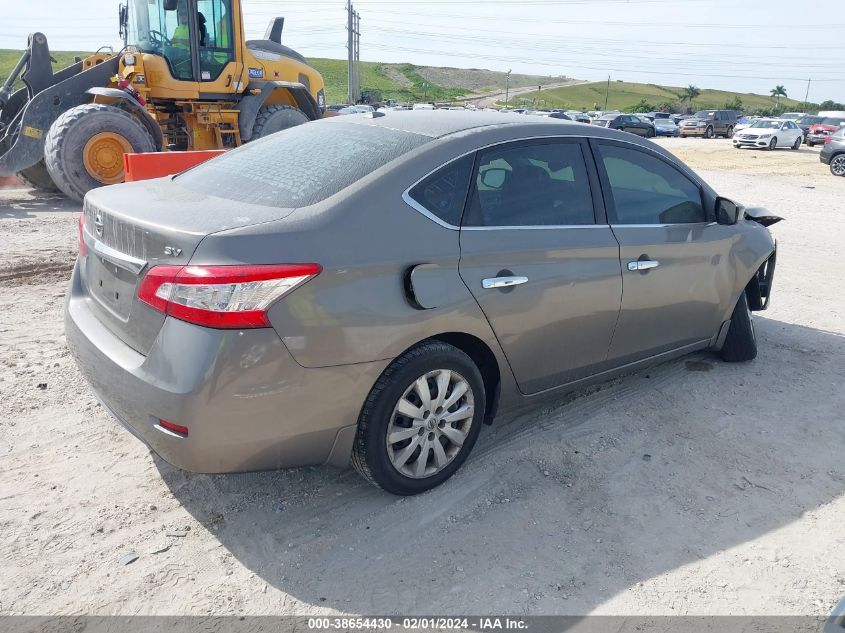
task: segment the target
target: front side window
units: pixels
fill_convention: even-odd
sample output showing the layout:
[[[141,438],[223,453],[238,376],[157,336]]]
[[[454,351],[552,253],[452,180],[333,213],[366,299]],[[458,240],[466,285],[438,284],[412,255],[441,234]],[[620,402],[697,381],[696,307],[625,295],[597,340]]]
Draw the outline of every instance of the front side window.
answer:
[[[231,8],[231,0],[199,0],[197,7],[198,11],[199,43],[201,81],[211,81],[217,78],[228,63],[234,59],[233,50],[233,28]]]
[[[613,145],[602,144],[600,148],[601,161],[607,175],[615,210],[615,224],[667,224],[707,222],[699,187],[682,173],[664,161],[645,152]]]
[[[473,167],[473,155],[471,154],[450,163],[424,179],[409,191],[409,195],[416,203],[448,224],[459,227]]]
[[[523,226],[586,225],[595,223],[591,190],[581,145],[575,141],[531,145],[503,146],[482,151],[464,225],[493,227]]]
[[[128,44],[135,46],[141,51],[161,56],[165,59],[174,78],[181,80],[193,80],[193,71],[191,57],[191,40],[189,22],[188,0],[179,0],[175,11],[165,11],[163,0],[129,0],[129,25]]]

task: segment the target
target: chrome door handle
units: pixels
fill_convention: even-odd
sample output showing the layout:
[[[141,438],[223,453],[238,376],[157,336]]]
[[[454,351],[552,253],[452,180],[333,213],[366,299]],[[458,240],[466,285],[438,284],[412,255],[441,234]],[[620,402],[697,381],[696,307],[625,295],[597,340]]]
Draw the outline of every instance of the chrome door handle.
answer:
[[[627,266],[629,271],[648,270],[659,266],[659,261],[653,260],[638,260],[628,262]]]
[[[524,276],[510,276],[506,277],[501,277],[487,278],[482,280],[482,287],[485,289],[500,288],[514,286],[523,284],[527,282],[528,278]]]

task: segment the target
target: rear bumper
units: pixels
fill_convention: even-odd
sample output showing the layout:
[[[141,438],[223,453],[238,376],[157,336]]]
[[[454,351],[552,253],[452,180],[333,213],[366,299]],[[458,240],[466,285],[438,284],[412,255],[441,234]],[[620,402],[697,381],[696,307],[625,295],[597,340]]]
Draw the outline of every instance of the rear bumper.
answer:
[[[168,317],[146,357],[125,344],[98,320],[81,288],[78,265],[74,271],[65,314],[65,331],[70,352],[98,398],[111,413],[138,438],[170,464],[188,471],[210,473],[240,472],[329,463],[344,467],[348,462],[358,414],[368,392],[388,361],[308,370],[297,364],[273,329],[212,330]],[[186,438],[157,426],[160,418],[189,428]]]
[[[833,155],[832,149],[830,144],[826,144],[822,149],[819,155],[820,162],[826,165],[829,165]]]

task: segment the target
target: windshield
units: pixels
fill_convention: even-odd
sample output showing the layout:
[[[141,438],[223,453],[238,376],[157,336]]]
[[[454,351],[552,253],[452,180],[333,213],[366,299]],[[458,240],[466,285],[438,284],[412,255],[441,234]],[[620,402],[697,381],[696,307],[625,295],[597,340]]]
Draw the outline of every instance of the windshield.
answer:
[[[694,117],[697,118],[714,118],[715,116],[715,111],[700,111],[695,113]]]
[[[778,120],[759,120],[754,122],[750,127],[754,128],[780,129],[783,122]]]
[[[675,123],[671,119],[657,118],[654,121],[654,125],[659,126],[675,126]]]
[[[297,126],[249,143],[192,169],[176,177],[174,181],[186,189],[223,198],[279,208],[292,208],[313,205],[351,185],[389,162],[429,141],[430,137],[378,126],[333,122],[324,122]]]
[[[823,122],[823,117],[813,116],[806,116],[801,118],[796,122],[800,125],[811,125]]]

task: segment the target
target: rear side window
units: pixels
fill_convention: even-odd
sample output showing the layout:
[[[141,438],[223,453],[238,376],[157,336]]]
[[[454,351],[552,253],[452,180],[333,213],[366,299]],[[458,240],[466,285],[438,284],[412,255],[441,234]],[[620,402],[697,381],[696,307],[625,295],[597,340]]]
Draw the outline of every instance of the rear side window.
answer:
[[[682,173],[664,161],[642,151],[602,144],[599,149],[611,190],[616,214],[615,224],[668,224],[705,222],[706,218],[699,187]]]
[[[541,226],[594,224],[595,220],[591,190],[581,145],[570,141],[532,145],[505,146],[490,149],[481,153],[468,212],[464,222],[465,226]]]
[[[471,154],[450,163],[425,178],[408,192],[410,197],[419,205],[446,223],[455,226],[459,227],[473,167],[473,155]]]
[[[255,204],[284,208],[307,206],[317,203],[335,194],[391,161],[429,141],[429,137],[377,126],[318,122],[300,125],[249,143],[177,176],[176,182],[185,188],[205,194]]]

